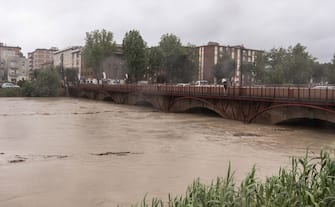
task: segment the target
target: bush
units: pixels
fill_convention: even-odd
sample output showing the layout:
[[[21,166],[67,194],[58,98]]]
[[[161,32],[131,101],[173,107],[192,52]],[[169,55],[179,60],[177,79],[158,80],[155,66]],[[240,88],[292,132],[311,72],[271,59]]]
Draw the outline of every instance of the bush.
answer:
[[[62,85],[60,76],[59,75],[56,71],[48,70],[41,70],[37,75],[37,79],[30,82],[25,82],[22,89],[23,93],[24,96],[41,97],[55,96],[59,96],[60,94],[60,90]]]
[[[216,182],[212,182],[210,185],[202,184],[199,179],[195,180],[187,189],[186,194],[187,195],[173,198],[169,195],[166,206],[171,207],[218,207],[227,206],[246,207],[253,206],[280,207],[303,206],[309,206],[322,207],[335,206],[335,166],[334,153],[331,157],[329,152],[321,150],[320,155],[321,156],[310,158],[307,151],[305,158],[292,158],[292,164],[291,169],[280,169],[278,176],[274,176],[267,178],[265,182],[257,181],[255,177],[256,170],[254,166],[251,171],[241,183],[238,189],[233,180],[233,175],[230,170],[230,165],[226,178],[217,178]],[[161,199],[153,198],[150,206],[144,197],[140,205],[144,207],[148,206],[163,207],[164,203]]]
[[[22,96],[22,92],[21,88],[0,88],[0,97],[17,97]]]

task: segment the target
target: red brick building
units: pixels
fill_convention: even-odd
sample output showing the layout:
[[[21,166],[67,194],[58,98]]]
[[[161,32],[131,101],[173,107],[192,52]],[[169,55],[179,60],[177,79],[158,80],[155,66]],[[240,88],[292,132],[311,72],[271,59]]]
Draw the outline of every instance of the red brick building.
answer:
[[[226,77],[231,79],[232,84],[236,85],[240,85],[240,80],[242,79],[241,74],[241,67],[243,63],[248,63],[255,64],[256,52],[260,52],[260,50],[249,49],[244,47],[243,45],[235,46],[223,46],[218,43],[214,42],[210,42],[206,45],[197,47],[198,51],[199,60],[198,75],[198,80],[206,80],[210,82],[210,83],[214,83],[215,81],[212,70],[214,65],[218,63],[219,59],[225,54],[229,54],[235,64],[234,77]]]

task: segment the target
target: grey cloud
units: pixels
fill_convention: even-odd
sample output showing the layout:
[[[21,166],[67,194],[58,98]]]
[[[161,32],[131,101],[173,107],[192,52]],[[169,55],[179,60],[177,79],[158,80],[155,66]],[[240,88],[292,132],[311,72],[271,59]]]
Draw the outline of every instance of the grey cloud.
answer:
[[[335,19],[335,15],[332,10],[335,4],[332,0],[280,0],[205,0],[125,0],[121,1],[111,0],[101,0],[97,1],[89,0],[57,0],[53,1],[35,0],[15,0],[2,2],[0,9],[0,23],[1,27],[0,34],[0,42],[4,42],[10,45],[20,45],[25,53],[36,48],[56,46],[61,48],[72,45],[84,44],[85,32],[104,28],[113,32],[117,42],[121,42],[125,32],[134,29],[139,30],[148,45],[157,45],[162,34],[173,33],[180,37],[183,43],[205,44],[209,41],[216,41],[223,44],[243,44],[247,47],[251,48],[268,50],[275,46],[287,47],[299,42],[305,45],[311,53],[322,61],[330,61],[335,51],[335,30],[332,25]]]

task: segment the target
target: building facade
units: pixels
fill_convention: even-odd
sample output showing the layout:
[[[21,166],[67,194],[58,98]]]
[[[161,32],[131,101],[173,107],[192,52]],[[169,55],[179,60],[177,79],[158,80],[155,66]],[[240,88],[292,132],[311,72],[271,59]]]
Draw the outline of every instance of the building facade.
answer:
[[[224,54],[228,54],[234,62],[235,67],[234,72],[234,77],[226,77],[231,80],[231,84],[239,86],[241,84],[241,80],[243,80],[243,74],[241,75],[242,64],[255,64],[256,53],[261,51],[258,50],[245,48],[243,45],[235,46],[222,46],[215,42],[210,42],[206,45],[197,47],[199,60],[198,61],[199,66],[198,67],[198,80],[206,80],[212,83],[216,82],[216,81],[213,75],[213,66],[219,62],[220,58],[222,58]]]
[[[80,74],[82,70],[82,60],[81,55],[83,48],[84,47],[78,46],[73,46],[71,47],[65,48],[65,49],[54,52],[53,57],[53,66],[57,68],[57,67],[63,69],[72,69],[76,70],[77,74]]]
[[[29,63],[28,59],[24,57],[9,57],[7,60],[6,64],[7,72],[7,81],[13,82],[15,83],[20,80],[25,80],[29,79],[29,71],[28,67]]]
[[[3,43],[0,43],[0,80],[1,82],[8,81],[16,82],[19,80],[26,79],[28,78],[26,74],[28,69],[27,66],[28,66],[26,58],[22,55],[21,48],[17,46],[7,46]]]
[[[29,70],[31,71],[51,67],[53,66],[53,55],[58,49],[54,47],[53,47],[49,49],[36,49],[35,51],[28,53],[29,66]]]

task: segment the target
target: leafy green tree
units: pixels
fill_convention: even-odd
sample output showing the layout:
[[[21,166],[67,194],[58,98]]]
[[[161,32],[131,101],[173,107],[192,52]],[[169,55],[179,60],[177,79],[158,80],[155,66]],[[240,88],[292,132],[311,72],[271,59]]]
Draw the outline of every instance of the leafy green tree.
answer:
[[[225,53],[222,53],[222,57],[220,59],[219,57],[218,63],[213,66],[213,75],[218,81],[221,80],[223,79],[221,78],[227,78],[225,79],[230,80],[232,76],[233,78],[235,65],[234,61],[229,54]]]
[[[267,61],[266,57],[266,53],[264,52],[258,52],[256,53],[255,64],[255,82],[258,84],[263,84],[268,82],[268,74],[266,70]]]
[[[256,69],[255,64],[251,63],[247,62],[249,63],[243,63],[241,66],[241,72],[243,80],[242,81],[242,86],[246,85],[250,85],[255,75],[255,71]]]
[[[275,84],[282,84],[287,83],[287,76],[288,76],[287,72],[289,67],[290,67],[291,57],[287,51],[286,49],[281,47],[281,48],[276,49],[276,48],[271,49],[271,51],[266,55],[267,61],[267,69],[269,73],[268,82],[268,83]]]
[[[24,83],[22,89],[24,97],[25,96],[42,97],[55,96],[59,95],[60,90],[62,85],[60,75],[54,70],[41,70],[37,75],[37,79],[30,81],[32,82],[26,82]]]
[[[172,34],[166,34],[161,36],[161,40],[159,43],[159,47],[162,53],[163,59],[162,65],[163,71],[166,77],[169,82],[187,82],[191,80],[193,76],[195,69],[194,63],[192,61],[190,53],[188,53],[188,49],[182,46],[180,39],[176,36]]]
[[[266,67],[268,71],[268,82],[275,84],[305,84],[309,83],[312,77],[313,73],[312,69],[315,62],[315,58],[314,58],[306,51],[306,47],[299,43],[293,47],[291,45],[288,49],[282,48],[277,48],[279,49],[273,48],[266,56],[266,63],[267,63]]]
[[[70,68],[66,68],[65,71],[65,76],[67,77],[67,81],[70,82],[76,82],[78,80],[77,71],[76,69]]]
[[[335,56],[334,54],[331,64],[328,64],[328,66],[326,72],[327,80],[329,84],[335,84]]]
[[[213,66],[212,70],[213,72],[213,76],[218,80],[223,80],[221,79],[225,77],[223,70],[223,65],[218,63],[214,65]]]
[[[312,83],[322,83],[327,82],[327,71],[329,66],[328,65],[330,64],[320,64],[319,62],[315,62],[312,67]]]
[[[146,73],[146,44],[143,39],[139,32],[140,31],[132,30],[125,34],[125,36],[123,40],[123,51],[124,55],[129,71],[130,80],[135,81],[143,79],[143,78]]]
[[[162,69],[163,55],[159,47],[152,47],[147,49],[147,56],[148,72],[150,76],[158,82],[162,81],[160,79],[159,81],[156,79],[162,75],[161,67]],[[164,83],[164,80],[163,81]]]
[[[103,60],[108,57],[114,52],[116,48],[116,44],[114,40],[113,39],[113,33],[104,29],[100,30],[102,31],[96,30],[91,32],[87,32],[85,41],[86,41],[84,49],[82,55],[84,62],[85,66],[88,67],[92,68],[94,75],[99,80],[102,76],[101,65]]]
[[[312,76],[312,69],[315,59],[306,51],[306,47],[301,45],[300,43],[299,43],[292,48],[289,48],[289,52],[290,52],[292,56],[292,60],[290,63],[290,67],[288,68],[287,75],[288,82],[296,84],[304,84],[309,83]]]

